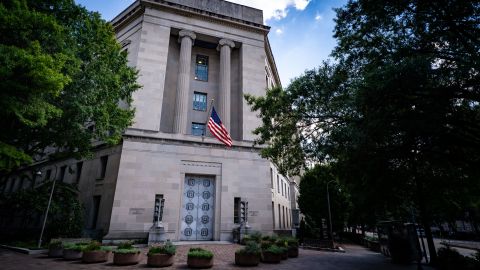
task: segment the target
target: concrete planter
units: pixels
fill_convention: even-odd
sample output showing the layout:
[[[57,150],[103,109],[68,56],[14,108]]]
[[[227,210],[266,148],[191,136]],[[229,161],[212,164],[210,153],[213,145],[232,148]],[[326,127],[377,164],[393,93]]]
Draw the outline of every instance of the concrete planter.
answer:
[[[140,259],[140,253],[114,253],[113,263],[116,265],[133,265],[138,263]]]
[[[281,254],[277,254],[269,252],[264,251],[263,253],[262,251],[262,262],[269,263],[279,263],[281,260]]]
[[[63,248],[61,247],[57,247],[55,248],[49,248],[48,255],[50,257],[54,258],[58,258],[63,257]]]
[[[153,255],[148,255],[147,264],[148,266],[157,267],[165,267],[173,265],[174,261],[174,256],[176,255],[164,254],[151,254]]]
[[[63,258],[66,260],[78,260],[82,259],[83,253],[84,252],[76,250],[70,249],[64,249],[63,252]]]
[[[288,259],[288,250],[285,250],[285,252],[281,253],[281,260],[285,260]]]
[[[288,252],[288,257],[293,258],[294,258],[298,257],[299,253],[299,251],[298,247],[289,247]]]
[[[260,255],[252,254],[247,254],[235,253],[235,264],[241,266],[256,266],[259,264],[260,260]]]
[[[82,262],[87,263],[99,263],[108,261],[109,256],[111,252],[110,251],[96,250],[94,251],[88,251],[84,252],[82,258]]]
[[[213,257],[209,259],[204,258],[188,257],[187,262],[188,267],[191,268],[195,268],[199,269],[204,268],[211,268],[213,265]]]

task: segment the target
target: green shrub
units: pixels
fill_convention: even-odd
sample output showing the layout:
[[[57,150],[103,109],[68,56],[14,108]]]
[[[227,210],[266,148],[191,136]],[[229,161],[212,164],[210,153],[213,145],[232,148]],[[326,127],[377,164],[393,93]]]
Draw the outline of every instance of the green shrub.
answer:
[[[262,237],[262,241],[270,241],[270,236],[268,235],[266,235]]]
[[[275,245],[277,245],[279,247],[287,247],[288,245],[287,239],[283,238],[278,238],[275,243]]]
[[[176,251],[176,246],[171,243],[172,242],[168,242],[163,245],[159,246],[154,246],[150,247],[148,254],[149,255],[158,254],[162,254],[175,255]]]
[[[68,250],[83,251],[83,249],[84,249],[86,245],[83,243],[67,243],[63,245],[64,247],[64,249]]]
[[[127,241],[119,244],[116,250],[112,251],[115,253],[122,254],[130,254],[141,253],[139,252],[141,251],[133,246],[133,242],[129,241]]]
[[[261,251],[259,244],[253,241],[248,241],[250,242],[247,242],[245,247],[240,249],[235,252],[239,254],[240,254],[259,255]]]
[[[272,234],[269,238],[269,240],[272,244],[276,244],[275,243],[278,239],[279,238],[276,234]]]
[[[291,237],[286,239],[288,240],[287,241],[288,247],[293,248],[297,248],[299,246],[299,242],[298,239]]]
[[[443,247],[439,249],[437,254],[438,258],[437,262],[438,269],[443,270],[454,270],[458,269],[469,270],[473,270],[478,269],[479,264],[477,260],[473,258],[463,256],[457,251],[448,247]]]
[[[262,238],[262,234],[260,232],[257,231],[253,232],[251,235],[250,233],[250,238],[251,240],[256,242],[259,243],[260,243],[260,242]]]
[[[240,242],[241,245],[245,245],[247,242],[252,241],[251,237],[249,236],[251,235],[244,235]]]
[[[63,243],[62,242],[57,240],[58,241],[52,241],[50,242],[48,247],[51,249],[57,248],[61,248],[63,247]]]
[[[284,249],[279,247],[275,245],[271,245],[271,246],[264,250],[264,252],[267,252],[275,254],[282,254],[286,251]]]
[[[260,246],[262,250],[266,250],[267,249],[273,245],[271,242],[272,241],[262,241],[260,244]]]
[[[133,246],[133,242],[129,241],[125,241],[125,242],[120,243],[117,248],[118,249],[131,249],[135,248]]]
[[[142,252],[140,250],[135,248],[130,248],[132,249],[117,249],[113,251],[113,253],[120,254],[134,254]]]
[[[100,243],[97,241],[93,241],[91,242],[87,245],[84,246],[83,251],[91,251],[100,250],[101,248],[101,243]]]
[[[190,249],[187,256],[189,257],[187,258],[199,258],[210,259],[214,256],[212,252],[201,248],[190,248]]]

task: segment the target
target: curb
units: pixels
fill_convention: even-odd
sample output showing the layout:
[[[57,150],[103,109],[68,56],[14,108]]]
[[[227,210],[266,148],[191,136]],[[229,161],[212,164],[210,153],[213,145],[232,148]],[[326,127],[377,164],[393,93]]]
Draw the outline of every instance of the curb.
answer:
[[[0,245],[0,247],[6,249],[21,253],[31,255],[43,254],[48,252],[48,250],[46,249],[37,249],[33,250],[31,249],[23,248],[12,246],[4,245]]]

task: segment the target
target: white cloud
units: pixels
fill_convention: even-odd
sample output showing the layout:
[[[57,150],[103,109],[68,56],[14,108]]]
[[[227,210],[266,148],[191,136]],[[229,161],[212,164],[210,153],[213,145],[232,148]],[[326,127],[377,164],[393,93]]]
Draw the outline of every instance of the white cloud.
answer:
[[[287,7],[293,7],[298,10],[304,10],[307,6],[311,0],[228,0],[232,2],[263,10],[264,20],[265,22],[270,19],[279,20],[287,16]]]
[[[283,27],[281,28],[277,28],[275,31],[276,34],[280,36],[284,33],[284,31]]]
[[[323,16],[321,14],[317,13],[315,17],[316,22],[317,21],[321,21],[323,18]]]

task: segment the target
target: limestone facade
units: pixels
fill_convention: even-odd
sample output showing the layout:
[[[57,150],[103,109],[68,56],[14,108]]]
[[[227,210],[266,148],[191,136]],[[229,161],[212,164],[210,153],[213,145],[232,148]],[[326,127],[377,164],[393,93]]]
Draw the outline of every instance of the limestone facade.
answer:
[[[208,240],[232,240],[232,229],[239,227],[238,200],[248,201],[248,224],[252,230],[270,233],[276,230],[288,230],[292,228],[292,209],[297,206],[295,201],[298,191],[298,184],[278,172],[274,164],[260,157],[258,146],[253,146],[254,135],[252,131],[262,123],[243,98],[245,94],[264,96],[267,87],[279,86],[280,82],[267,36],[270,28],[264,25],[262,11],[221,0],[138,0],[112,20],[119,42],[128,53],[129,64],[139,69],[139,84],[143,87],[133,94],[133,105],[136,111],[133,125],[125,131],[122,144],[116,147],[98,150],[93,159],[83,161],[79,180],[80,197],[87,210],[87,228],[100,230],[106,240],[146,238],[153,225],[156,198],[164,198],[163,224],[169,240],[187,239],[186,226],[199,235],[201,222],[208,227]],[[185,215],[188,202],[193,202],[188,193],[191,178],[199,180],[211,178],[213,202],[207,218],[201,210],[193,210],[198,215],[191,220]],[[205,126],[205,136],[200,136],[194,129],[206,124],[211,103],[233,138],[233,147],[227,147],[211,135]],[[64,164],[73,168],[80,161],[70,159],[54,164],[35,165],[42,171]],[[200,209],[203,194],[193,194],[199,200],[194,209]],[[104,153],[108,153],[108,162],[105,173]],[[95,175],[104,171],[102,180]],[[197,97],[204,98],[196,104]]]

